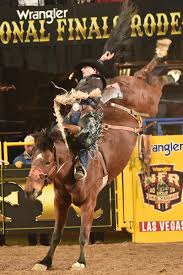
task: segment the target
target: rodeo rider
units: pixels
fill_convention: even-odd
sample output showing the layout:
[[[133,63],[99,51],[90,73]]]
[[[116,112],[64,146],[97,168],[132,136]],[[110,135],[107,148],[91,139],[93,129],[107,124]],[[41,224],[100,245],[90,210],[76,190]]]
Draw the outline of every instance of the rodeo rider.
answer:
[[[86,178],[87,173],[87,169],[89,158],[96,149],[96,142],[100,135],[101,131],[102,117],[102,113],[97,113],[97,108],[100,98],[101,97],[90,97],[83,100],[79,103],[74,103],[71,110],[65,119],[65,123],[77,126],[69,132],[72,133],[77,149],[77,155],[74,167],[74,176],[76,180],[82,180]],[[81,91],[89,94],[92,91],[97,88],[101,91],[106,88],[107,84],[105,79],[106,75],[105,67],[103,62],[112,59],[115,53],[111,53],[107,51],[97,60],[87,59],[80,62],[75,68],[76,72],[81,72],[82,78],[77,85],[75,89],[77,91]]]

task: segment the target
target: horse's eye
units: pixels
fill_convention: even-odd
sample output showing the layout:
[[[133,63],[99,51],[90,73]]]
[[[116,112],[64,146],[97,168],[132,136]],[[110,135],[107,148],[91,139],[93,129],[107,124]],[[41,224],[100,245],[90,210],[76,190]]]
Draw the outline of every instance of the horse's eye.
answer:
[[[48,165],[52,162],[48,161],[44,164]]]

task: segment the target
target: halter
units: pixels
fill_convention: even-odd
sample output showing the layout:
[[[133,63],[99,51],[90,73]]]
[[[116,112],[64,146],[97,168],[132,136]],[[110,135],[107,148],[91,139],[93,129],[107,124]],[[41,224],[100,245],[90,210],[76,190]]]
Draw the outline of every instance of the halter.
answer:
[[[44,186],[46,186],[51,183],[50,178],[56,171],[56,175],[55,173],[56,176],[61,170],[67,161],[67,160],[63,163],[60,165],[58,165],[58,162],[56,160],[56,149],[54,145],[54,163],[52,167],[48,172],[49,173],[44,173],[42,169],[38,167],[34,166],[32,167],[30,172],[28,176],[29,177],[33,176],[34,175],[35,177],[36,173],[40,179],[44,179]]]

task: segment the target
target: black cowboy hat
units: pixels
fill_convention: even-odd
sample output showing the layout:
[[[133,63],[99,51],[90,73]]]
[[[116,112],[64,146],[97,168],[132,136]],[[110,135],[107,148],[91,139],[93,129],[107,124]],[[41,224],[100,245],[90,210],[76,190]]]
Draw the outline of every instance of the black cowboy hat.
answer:
[[[97,60],[89,59],[85,59],[83,60],[75,66],[75,70],[77,71],[81,71],[82,68],[86,66],[89,66],[96,69],[97,70],[99,74],[104,75],[102,76],[106,77],[107,73],[104,67],[103,63]]]

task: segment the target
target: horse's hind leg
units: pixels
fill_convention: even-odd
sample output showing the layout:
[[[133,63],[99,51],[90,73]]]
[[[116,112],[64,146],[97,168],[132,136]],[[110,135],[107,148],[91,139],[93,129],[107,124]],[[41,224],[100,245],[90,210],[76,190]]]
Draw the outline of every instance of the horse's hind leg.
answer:
[[[55,250],[61,239],[63,234],[64,227],[66,220],[69,207],[71,203],[70,198],[69,200],[61,199],[61,201],[60,202],[60,197],[55,197],[54,206],[55,204],[55,223],[54,230],[52,236],[50,247],[48,252],[46,256],[33,267],[33,270],[37,270],[41,271],[42,270],[46,270],[50,268],[52,264],[52,260]]]
[[[72,265],[72,269],[81,269],[85,268],[86,264],[86,252],[87,246],[89,242],[90,233],[93,220],[94,209],[96,204],[95,199],[93,202],[91,198],[90,200],[86,202],[80,207],[81,213],[81,223],[79,240],[80,246],[80,255],[78,261]]]
[[[163,62],[163,58],[167,55],[168,50],[171,43],[171,40],[167,39],[160,39],[162,40],[158,40],[157,43],[155,52],[156,52],[154,56],[151,61],[147,64],[141,69],[137,71],[134,75],[135,76],[144,80],[151,84],[153,83],[152,77],[155,75],[159,75],[161,73],[162,69],[163,68],[156,68],[156,67]],[[155,70],[156,69],[156,72]]]
[[[146,82],[148,79],[148,77],[157,65],[161,62],[161,58],[158,57],[156,53],[155,55],[151,61],[141,69],[136,72],[135,72],[134,76],[145,80]]]
[[[177,84],[175,83],[179,80],[181,73],[181,71],[177,70],[173,70],[171,71],[167,73],[169,74],[158,77],[154,77],[153,80],[154,86],[160,86],[158,87],[162,90],[163,87],[170,84]]]

